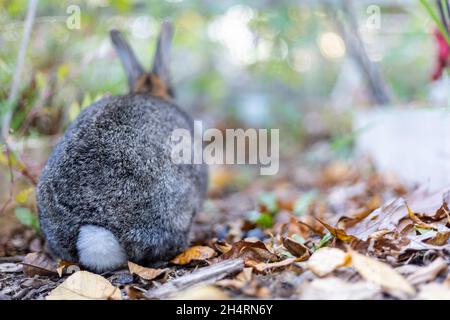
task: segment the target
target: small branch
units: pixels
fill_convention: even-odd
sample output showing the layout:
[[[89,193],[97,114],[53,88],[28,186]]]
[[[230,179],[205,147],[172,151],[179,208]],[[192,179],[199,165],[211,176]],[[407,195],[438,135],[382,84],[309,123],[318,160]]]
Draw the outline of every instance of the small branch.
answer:
[[[173,294],[184,290],[194,285],[201,284],[206,284],[213,283],[223,278],[228,275],[242,270],[244,266],[243,259],[234,259],[232,260],[227,260],[223,262],[217,263],[210,266],[199,269],[190,274],[182,276],[170,281],[155,289],[147,291],[144,295],[148,298],[165,298]]]
[[[8,109],[4,117],[2,125],[2,136],[5,142],[9,134],[10,124],[14,109],[16,101],[18,96],[20,83],[20,78],[24,64],[26,51],[29,41],[32,29],[34,19],[36,14],[37,2],[39,0],[30,0],[25,21],[23,38],[20,45],[15,71],[11,85],[10,92],[7,103],[7,107]]]
[[[16,255],[18,256],[1,257],[0,258],[0,263],[18,263],[23,261],[24,257],[23,255]]]
[[[10,176],[10,183],[9,194],[8,198],[0,209],[0,215],[2,215],[12,201],[14,195],[13,195],[15,183],[14,173],[12,165],[11,157],[10,152],[11,152],[7,144],[5,143],[7,159],[8,159],[8,165]]]
[[[365,78],[374,103],[381,105],[387,105],[391,103],[391,97],[387,86],[376,64],[371,61],[368,56],[358,30],[357,20],[354,11],[352,0],[340,0],[341,8],[347,19],[348,25],[348,29],[344,22],[334,13],[335,22],[346,43],[350,54],[357,64]]]

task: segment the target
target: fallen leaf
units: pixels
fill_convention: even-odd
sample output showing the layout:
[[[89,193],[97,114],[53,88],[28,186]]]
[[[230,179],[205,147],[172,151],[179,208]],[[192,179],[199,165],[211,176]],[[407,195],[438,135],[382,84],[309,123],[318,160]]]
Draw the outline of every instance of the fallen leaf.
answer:
[[[352,250],[350,250],[351,260],[353,266],[364,279],[379,285],[390,292],[400,291],[410,295],[413,295],[416,291],[412,285],[401,275],[395,271],[392,267],[387,264],[363,255]]]
[[[45,253],[40,253],[34,252],[26,255],[22,261],[23,269],[24,274],[30,277],[37,275],[44,276],[54,275],[57,273],[56,268],[56,263],[48,257]]]
[[[369,283],[362,281],[351,283],[335,277],[329,277],[325,278],[319,278],[300,286],[300,299],[305,300],[365,300],[378,298],[380,295],[379,290],[374,286]]]
[[[432,238],[425,240],[425,243],[432,245],[439,246],[445,245],[450,237],[450,231],[445,231],[441,232],[436,232]]]
[[[145,299],[146,299],[145,294],[146,290],[135,286],[128,285],[126,286],[125,287],[125,292],[127,293],[128,299],[132,300]]]
[[[215,247],[215,249],[221,253],[224,253],[230,251],[232,247],[231,245],[224,241],[216,241],[213,246]]]
[[[80,269],[78,265],[76,263],[62,260],[60,260],[57,265],[56,267],[56,271],[61,278],[64,273],[71,274],[77,271],[80,271]]]
[[[198,285],[176,294],[171,297],[171,299],[178,300],[228,300],[229,298],[228,294],[216,287],[211,285]]]
[[[307,268],[311,270],[315,274],[320,277],[323,277],[329,274],[338,268],[344,266],[348,264],[350,260],[350,255],[339,249],[335,248],[324,247],[314,252],[307,262],[306,264]]]
[[[270,263],[257,263],[253,265],[253,268],[257,271],[262,273],[268,270],[280,268],[284,268],[284,267],[288,266],[297,260],[297,258],[289,258],[278,262]]]
[[[128,267],[131,274],[135,274],[145,280],[152,280],[158,277],[163,274],[167,273],[169,269],[156,269],[143,267],[139,265],[129,261],[128,263]]]
[[[349,234],[363,241],[365,241],[373,234],[378,231],[385,230],[392,231],[396,231],[400,220],[404,218],[406,215],[404,208],[405,200],[401,198],[398,198],[371,212],[369,215],[353,226],[345,230]]]
[[[343,229],[339,229],[331,226],[327,224],[319,219],[317,219],[330,233],[332,235],[336,238],[342,241],[347,242],[352,242],[353,240],[357,240],[354,236],[350,235],[347,234]]]
[[[439,257],[427,266],[425,267],[420,267],[407,277],[408,281],[413,285],[416,285],[434,280],[437,276],[447,270],[448,266],[445,260]]]
[[[306,259],[310,256],[310,252],[308,248],[306,246],[291,238],[285,237],[287,238],[283,238],[283,246],[293,255],[297,257],[303,257]]]
[[[365,207],[355,212],[348,216],[344,216],[340,217],[337,225],[344,230],[355,225],[365,218],[372,212],[376,209],[380,207],[381,199],[379,196],[375,196],[371,198],[371,199],[366,205]]]
[[[273,253],[269,251],[265,244],[261,241],[250,242],[250,241],[241,240],[237,242],[232,245],[232,249],[225,253],[220,256],[219,259],[221,261],[229,259],[234,259],[240,257],[244,259],[245,264],[249,263],[252,267],[255,263],[262,262],[274,262],[278,261],[278,257]]]
[[[421,287],[418,296],[417,294],[417,299],[424,300],[450,300],[450,287],[446,285],[437,283],[431,283],[425,285]]]
[[[22,204],[26,202],[27,202],[28,199],[30,195],[34,190],[35,189],[31,187],[23,190],[16,195],[15,200],[18,203]]]
[[[434,229],[434,227],[432,225],[428,224],[425,223],[418,218],[410,208],[406,202],[405,201],[405,206],[406,206],[409,218],[414,222],[415,226],[420,228],[427,229]]]
[[[248,282],[252,280],[253,270],[253,268],[244,268],[237,276],[236,274],[236,279],[244,282]]]
[[[62,284],[61,284],[53,290],[50,293],[46,298],[48,300],[121,300],[122,298],[119,288],[115,287],[107,280],[101,276],[85,271],[79,271],[68,277]]]
[[[215,250],[209,247],[205,246],[193,246],[180,254],[170,261],[170,263],[178,265],[185,265],[190,263],[193,261],[202,261],[206,260],[215,256],[216,254]]]

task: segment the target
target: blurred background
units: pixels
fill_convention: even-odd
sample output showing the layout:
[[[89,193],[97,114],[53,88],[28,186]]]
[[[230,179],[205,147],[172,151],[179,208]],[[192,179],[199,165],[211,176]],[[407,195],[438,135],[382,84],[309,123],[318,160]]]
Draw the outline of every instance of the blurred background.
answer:
[[[22,206],[33,209],[32,205],[24,205],[33,193],[33,184],[54,143],[83,108],[107,94],[117,95],[127,93],[126,77],[110,43],[108,32],[114,27],[123,31],[143,64],[150,67],[160,23],[167,17],[173,21],[175,28],[171,65],[177,102],[198,119],[203,119],[210,127],[229,128],[280,128],[281,158],[287,162],[300,156],[307,163],[318,163],[323,158],[350,159],[354,143],[360,131],[351,124],[356,111],[374,109],[407,109],[445,107],[448,103],[446,74],[435,81],[430,80],[437,65],[438,43],[435,38],[433,21],[418,1],[383,0],[349,1],[263,0],[259,1],[229,0],[160,0],[140,1],[118,0],[64,1],[51,0],[39,2],[20,80],[19,92],[14,109],[7,103],[15,70],[28,4],[26,0],[0,0],[0,96],[2,116],[12,111],[9,150],[4,149],[0,161],[0,198],[6,211]],[[213,183],[220,184],[227,180],[227,174],[213,176]],[[10,188],[12,169],[17,172],[14,188]],[[23,219],[32,219],[19,212]]]

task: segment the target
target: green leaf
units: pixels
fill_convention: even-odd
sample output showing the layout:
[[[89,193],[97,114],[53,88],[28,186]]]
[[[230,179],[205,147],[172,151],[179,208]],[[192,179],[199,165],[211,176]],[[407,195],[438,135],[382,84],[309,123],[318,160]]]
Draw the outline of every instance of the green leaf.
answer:
[[[26,208],[20,207],[15,209],[15,213],[16,217],[19,221],[21,223],[26,226],[33,228],[35,231],[40,232],[40,227],[38,217],[34,214],[28,209]]]
[[[431,229],[416,227],[418,226],[414,226],[415,231],[419,232],[422,235],[427,233],[428,232],[432,231]]]
[[[419,0],[422,5],[427,11],[430,16],[436,24],[436,25],[448,44],[450,45],[450,37],[445,27],[440,19],[438,14],[433,6],[433,4],[428,0]]]
[[[273,226],[273,218],[271,214],[269,213],[261,213],[257,211],[250,211],[246,213],[246,219],[251,222],[256,224],[257,225],[262,228],[269,228]]]
[[[268,213],[262,213],[255,222],[256,224],[262,228],[269,228],[273,226],[273,220],[272,215],[271,215]]]
[[[32,187],[25,189],[20,192],[16,195],[15,199],[17,203],[23,203],[27,202],[28,199],[30,195],[34,190],[34,188]]]
[[[323,236],[317,245],[314,245],[313,250],[314,252],[319,249],[327,245],[330,240],[333,239],[333,235],[332,237],[331,233],[327,233],[327,234]]]

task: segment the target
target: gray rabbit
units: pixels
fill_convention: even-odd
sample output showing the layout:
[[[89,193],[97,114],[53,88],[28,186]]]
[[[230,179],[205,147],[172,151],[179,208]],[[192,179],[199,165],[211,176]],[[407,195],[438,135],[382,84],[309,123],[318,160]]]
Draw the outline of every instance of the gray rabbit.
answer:
[[[190,227],[194,215],[201,208],[207,187],[207,170],[204,165],[176,164],[171,159],[170,137],[174,129],[182,128],[193,132],[193,120],[172,102],[173,92],[170,83],[168,63],[172,30],[170,22],[163,22],[151,72],[145,72],[127,42],[119,32],[114,30],[110,33],[113,44],[127,74],[130,93],[122,96],[106,97],[86,108],[70,126],[51,154],[41,174],[37,189],[37,201],[40,223],[50,251],[63,260],[78,262],[86,268],[98,272],[112,270],[124,264],[127,260],[146,265],[160,263],[173,257],[187,246]]]

